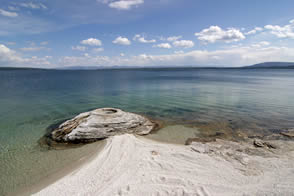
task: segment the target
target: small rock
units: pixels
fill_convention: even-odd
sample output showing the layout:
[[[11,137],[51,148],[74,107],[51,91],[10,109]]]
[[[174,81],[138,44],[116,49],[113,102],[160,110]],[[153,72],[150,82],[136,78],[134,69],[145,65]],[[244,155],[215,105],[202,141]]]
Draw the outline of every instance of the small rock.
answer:
[[[286,132],[281,132],[280,134],[287,137],[294,138],[294,130],[293,129]]]
[[[275,145],[271,143],[267,142],[265,142],[265,145],[269,148],[276,149],[279,148]]]
[[[264,147],[264,142],[260,140],[255,139],[253,143],[255,147]]]
[[[198,153],[205,154],[203,153],[208,153],[209,150],[207,149],[208,148],[202,145],[200,146],[201,145],[195,146],[195,145],[191,147],[191,151],[192,150]]]
[[[255,139],[253,143],[255,147],[263,148],[267,147],[268,148],[277,149],[277,146],[269,142],[264,141],[257,139]]]

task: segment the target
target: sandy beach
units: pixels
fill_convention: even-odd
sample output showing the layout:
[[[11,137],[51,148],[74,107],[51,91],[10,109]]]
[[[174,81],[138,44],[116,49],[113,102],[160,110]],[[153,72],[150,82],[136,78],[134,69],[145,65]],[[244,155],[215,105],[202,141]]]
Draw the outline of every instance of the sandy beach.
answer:
[[[278,149],[262,148],[256,148],[252,143],[238,142],[239,143],[221,140],[214,142],[204,144],[196,142],[186,146],[182,145],[161,143],[141,137],[137,137],[130,134],[125,134],[112,137],[108,139],[104,149],[91,160],[55,182],[34,195],[133,195],[197,195],[201,196],[214,195],[293,195],[294,189],[294,144],[290,141],[270,141]]]

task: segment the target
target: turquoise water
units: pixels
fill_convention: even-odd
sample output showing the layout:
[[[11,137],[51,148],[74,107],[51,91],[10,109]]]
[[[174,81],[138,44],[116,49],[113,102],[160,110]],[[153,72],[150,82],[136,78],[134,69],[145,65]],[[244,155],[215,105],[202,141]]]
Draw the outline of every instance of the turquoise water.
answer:
[[[95,148],[92,144],[77,148],[58,150],[48,150],[38,144],[39,139],[45,134],[47,127],[62,120],[70,118],[81,112],[101,107],[117,107],[131,112],[135,112],[173,124],[194,124],[201,123],[230,122],[232,129],[241,129],[249,132],[264,133],[294,126],[294,70],[258,69],[254,70],[238,69],[190,69],[154,70],[121,70],[87,71],[29,70],[0,70],[0,195],[5,195],[25,186],[33,184],[54,171],[82,157],[86,153]]]

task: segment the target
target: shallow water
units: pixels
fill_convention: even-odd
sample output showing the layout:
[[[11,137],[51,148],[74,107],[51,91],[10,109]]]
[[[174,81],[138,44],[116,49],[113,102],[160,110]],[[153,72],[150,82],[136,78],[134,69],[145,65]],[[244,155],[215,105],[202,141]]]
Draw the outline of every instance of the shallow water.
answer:
[[[82,112],[101,107],[117,107],[127,111],[139,113],[153,118],[162,120],[167,124],[174,125],[178,124],[214,127],[218,129],[228,128],[232,131],[242,130],[258,134],[290,127],[294,127],[294,70],[276,70],[264,69],[256,70],[234,69],[190,69],[154,70],[114,70],[92,71],[20,70],[0,70],[0,183],[0,196],[10,193],[22,187],[31,185],[53,172],[73,161],[77,160],[95,149],[95,144],[72,149],[56,150],[49,150],[40,146],[37,141],[46,133],[47,127],[62,120],[68,119]],[[162,137],[173,137],[176,133],[161,132]],[[181,129],[177,129],[184,132],[178,135],[189,135],[194,133]]]
[[[182,125],[175,125],[171,126],[167,126],[157,131],[146,136],[145,137],[150,139],[162,142],[178,144],[185,144],[187,140],[187,139],[192,138],[199,137],[200,135],[199,130],[196,128],[187,127]]]

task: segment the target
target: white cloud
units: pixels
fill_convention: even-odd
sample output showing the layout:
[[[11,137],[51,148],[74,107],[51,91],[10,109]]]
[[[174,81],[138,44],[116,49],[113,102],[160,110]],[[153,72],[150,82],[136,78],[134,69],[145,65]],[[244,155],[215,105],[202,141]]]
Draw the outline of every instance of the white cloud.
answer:
[[[93,56],[85,55],[83,56],[66,56],[59,59],[59,67],[68,66],[82,66],[86,64],[86,65],[91,66],[109,66],[112,59],[107,56]]]
[[[26,7],[24,8],[37,9],[47,9],[47,8],[44,4],[40,3],[27,2],[25,3],[19,3],[19,6]]]
[[[8,6],[8,9],[12,11],[18,11],[20,9],[18,7],[12,6]]]
[[[90,38],[86,40],[82,40],[80,43],[85,45],[96,46],[101,46],[102,44],[102,42],[98,39],[94,38]]]
[[[104,51],[104,48],[94,48],[93,47],[92,52],[97,53]]]
[[[48,45],[48,41],[44,41],[39,44],[41,45]]]
[[[245,35],[249,35],[256,34],[256,33],[261,31],[264,29],[260,27],[255,27],[254,29],[246,33],[245,34]]]
[[[4,45],[2,44],[0,44],[0,54],[4,56],[8,56],[7,57],[11,56],[14,52]]]
[[[270,42],[264,41],[263,41],[259,43],[263,46],[267,46],[270,45]]]
[[[136,56],[132,56],[128,58],[120,56],[114,57],[101,56],[75,57],[65,57],[60,60],[60,65],[65,66],[91,65],[98,66],[100,65],[105,66],[112,66],[116,65],[123,66],[171,66],[175,65],[179,66],[183,65],[218,66],[235,66],[250,65],[262,62],[269,61],[294,61],[294,48],[282,47],[263,47],[257,48],[249,46],[242,46],[244,47],[231,48],[220,50],[209,51],[205,50],[196,50],[184,53],[185,52],[174,53],[176,54],[158,55],[153,55],[143,54]]]
[[[116,1],[109,3],[109,7],[114,8],[120,10],[130,10],[132,7],[137,6],[144,3],[144,0],[119,0],[121,1]],[[107,0],[106,2],[108,2]]]
[[[169,49],[173,47],[168,43],[162,43],[160,44],[155,45],[152,47],[162,48]]]
[[[83,46],[72,46],[72,50],[82,51],[86,51],[87,49],[87,47]]]
[[[176,48],[177,47],[190,48],[194,46],[194,42],[190,40],[176,40],[178,41],[174,41],[173,44]]]
[[[270,33],[278,37],[279,38],[294,38],[294,20],[290,20],[288,25],[283,26],[273,25],[266,25],[264,28],[271,31],[270,32]]]
[[[120,37],[118,37],[114,40],[113,41],[114,44],[125,45],[130,45],[131,43],[131,42],[128,38],[119,36]]]
[[[172,37],[168,37],[166,40],[170,42],[172,42],[177,41],[177,40],[182,38],[182,36],[170,36]]]
[[[21,51],[28,52],[33,52],[42,50],[49,49],[45,47],[23,47],[25,48],[20,48]]]
[[[0,66],[5,67],[5,66],[20,67],[50,67],[53,65],[48,61],[50,58],[49,56],[41,57],[42,58],[34,56],[33,56],[29,58],[27,57],[25,58],[23,57],[19,54],[2,44],[0,44]]]
[[[42,32],[47,32],[58,31],[65,28],[63,27],[68,24],[62,24],[62,27],[51,20],[50,19],[49,21],[47,16],[46,18],[38,16],[35,14],[30,13],[30,11],[22,11],[22,14],[19,14],[19,17],[16,17],[17,12],[15,15],[11,15],[15,17],[9,17],[5,18],[0,15],[0,36],[5,35],[3,36],[10,35],[8,36],[15,35],[16,35],[38,34]]]
[[[258,47],[258,48],[266,46],[269,46],[270,44],[270,43],[266,41],[262,41],[262,42],[252,44],[251,46],[254,47]]]
[[[175,54],[183,54],[185,52],[181,50],[179,51],[174,51]]]
[[[1,9],[0,10],[0,15],[8,17],[16,17],[19,15],[15,12],[12,12]]]
[[[229,28],[226,30],[224,30],[217,26],[210,26],[209,28],[205,29],[198,33],[195,33],[195,36],[197,36],[199,40],[204,42],[207,43],[223,42],[227,43],[239,41],[245,39],[245,37],[242,32],[238,29],[234,28]]]
[[[147,40],[146,41],[145,37],[138,34],[136,34],[133,39],[135,41],[137,41],[141,43],[154,43],[157,41],[155,39]]]
[[[124,53],[120,53],[120,56],[123,57],[126,55]]]

